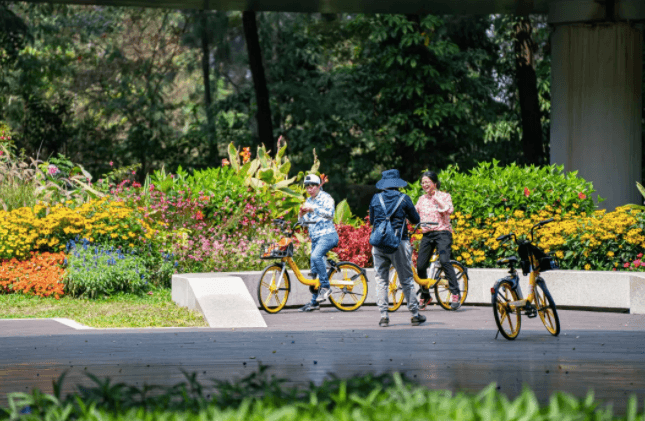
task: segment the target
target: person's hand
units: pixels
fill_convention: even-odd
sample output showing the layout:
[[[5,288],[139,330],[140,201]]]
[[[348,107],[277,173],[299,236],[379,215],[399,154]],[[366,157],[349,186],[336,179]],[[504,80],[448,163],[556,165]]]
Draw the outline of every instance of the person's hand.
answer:
[[[306,213],[313,211],[313,208],[305,206],[302,206],[299,212],[300,216],[304,215]]]

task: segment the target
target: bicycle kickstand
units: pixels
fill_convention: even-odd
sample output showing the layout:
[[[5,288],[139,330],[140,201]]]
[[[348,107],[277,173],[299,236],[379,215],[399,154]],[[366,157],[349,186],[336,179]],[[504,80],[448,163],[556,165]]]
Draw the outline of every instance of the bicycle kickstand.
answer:
[[[498,337],[500,332],[498,328],[495,338],[495,341]]]

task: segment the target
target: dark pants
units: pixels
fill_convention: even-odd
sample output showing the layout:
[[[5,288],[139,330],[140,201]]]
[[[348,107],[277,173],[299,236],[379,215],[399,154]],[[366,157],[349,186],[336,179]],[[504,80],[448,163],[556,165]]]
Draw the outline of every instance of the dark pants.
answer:
[[[452,240],[452,233],[449,231],[431,231],[423,234],[419,248],[417,263],[417,272],[420,278],[424,279],[428,278],[427,270],[430,260],[436,248],[439,254],[439,261],[447,276],[449,281],[449,288],[452,294],[459,294],[459,288],[454,269],[450,261]]]

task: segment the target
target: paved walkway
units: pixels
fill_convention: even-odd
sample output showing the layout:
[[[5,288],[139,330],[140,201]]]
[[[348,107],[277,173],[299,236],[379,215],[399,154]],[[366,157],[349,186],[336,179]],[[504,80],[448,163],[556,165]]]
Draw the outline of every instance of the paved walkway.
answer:
[[[453,390],[478,391],[495,381],[501,391],[512,397],[520,393],[523,384],[528,384],[543,403],[553,391],[562,390],[581,397],[593,388],[596,396],[622,412],[625,408],[627,395],[637,394],[641,407],[645,396],[645,316],[637,315],[560,310],[562,332],[559,337],[552,337],[544,328],[539,319],[522,319],[522,330],[517,340],[495,339],[496,329],[490,307],[466,307],[457,312],[448,312],[435,306],[423,312],[429,321],[418,327],[409,326],[409,312],[404,308],[391,315],[391,327],[378,328],[379,313],[375,307],[364,307],[353,313],[342,313],[332,308],[305,314],[289,308],[276,315],[264,314],[268,329],[238,329],[187,328],[183,329],[101,329],[79,330],[51,320],[0,320],[0,404],[5,405],[7,392],[29,390],[34,386],[51,393],[51,380],[68,370],[65,390],[71,390],[73,384],[91,384],[84,372],[136,385],[149,384],[171,385],[183,380],[182,370],[199,373],[199,379],[208,384],[209,379],[235,379],[250,373],[261,363],[271,366],[269,373],[288,379],[290,384],[307,384],[311,381],[319,382],[331,375],[346,377],[372,372],[377,373],[398,371],[428,387]]]

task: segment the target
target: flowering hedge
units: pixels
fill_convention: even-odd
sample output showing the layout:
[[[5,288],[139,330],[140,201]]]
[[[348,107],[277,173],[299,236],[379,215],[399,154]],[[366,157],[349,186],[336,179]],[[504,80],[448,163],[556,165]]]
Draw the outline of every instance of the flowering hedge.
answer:
[[[53,296],[57,299],[64,294],[64,285],[62,281],[64,274],[64,270],[62,267],[65,258],[65,254],[61,252],[57,253],[47,253],[32,253],[29,259],[20,262],[15,258],[0,263],[0,292],[8,293],[13,292],[20,292],[26,294],[37,295],[43,297]]]
[[[16,259],[26,259],[32,251],[59,251],[63,249],[66,242],[77,237],[87,238],[91,241],[109,242],[114,245],[134,247],[152,239],[155,232],[147,221],[137,216],[134,210],[122,203],[103,199],[89,202],[77,207],[70,207],[60,204],[50,207],[38,204],[32,208],[24,207],[9,212],[0,210],[0,260]]]
[[[339,243],[336,250],[338,257],[342,261],[350,261],[362,267],[369,267],[373,266],[373,261],[371,251],[372,246],[369,243],[369,237],[371,233],[371,228],[368,224],[364,224],[356,228],[350,225],[335,225],[339,236]]]
[[[563,269],[608,270],[620,267],[643,251],[645,244],[645,213],[628,207],[617,208],[614,212],[596,211],[590,215],[583,213],[576,215],[572,212],[563,213],[561,209],[547,206],[544,210],[529,216],[518,210],[509,217],[499,216],[479,221],[460,212],[455,212],[452,223],[455,230],[453,248],[453,256],[468,266],[483,267],[496,267],[496,260],[503,256],[516,254],[516,246],[507,242],[502,246],[495,240],[499,236],[513,232],[519,237],[527,237],[532,226],[541,220],[554,218],[555,222],[546,225],[535,234],[539,246],[559,258]]]

